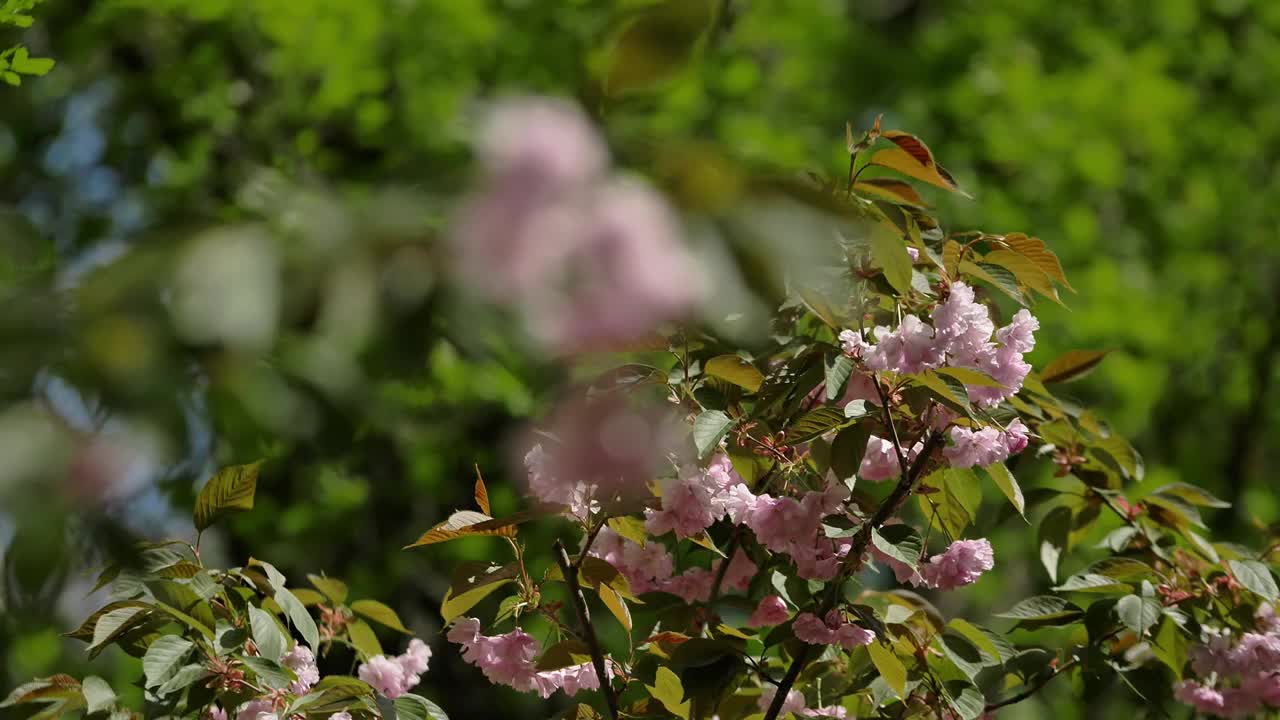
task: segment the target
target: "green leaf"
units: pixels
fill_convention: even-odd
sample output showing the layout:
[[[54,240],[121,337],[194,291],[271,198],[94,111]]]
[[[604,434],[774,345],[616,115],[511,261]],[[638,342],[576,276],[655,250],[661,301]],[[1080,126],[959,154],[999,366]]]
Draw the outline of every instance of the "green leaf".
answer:
[[[251,510],[254,505],[254,498],[259,470],[263,462],[261,460],[250,464],[227,467],[216,473],[206,484],[197,499],[193,516],[194,525],[199,532],[205,530],[220,518],[235,512]]]
[[[643,520],[632,516],[616,516],[608,519],[608,526],[619,535],[643,547],[647,544],[648,537]]]
[[[210,671],[201,664],[188,664],[177,670],[172,677],[156,690],[156,695],[163,697],[175,692],[183,690],[196,682],[212,675]]]
[[[348,625],[348,632],[350,641],[366,660],[371,657],[383,654],[383,649],[375,633],[370,625],[364,621],[358,619]]]
[[[1040,378],[1043,383],[1066,383],[1082,378],[1097,367],[1110,351],[1073,350],[1061,355],[1048,364],[1040,373]]]
[[[1133,586],[1126,583],[1119,582],[1112,578],[1105,575],[1090,573],[1080,573],[1070,577],[1061,585],[1052,589],[1061,592],[1069,591],[1102,594],[1125,594],[1133,591]]]
[[[246,656],[240,658],[244,665],[251,669],[262,682],[275,689],[284,689],[297,679],[296,675],[289,669],[273,661],[260,657]]]
[[[720,378],[752,392],[758,391],[764,380],[764,375],[748,361],[736,355],[727,354],[715,357],[707,361],[704,367],[705,374]]]
[[[885,278],[898,294],[904,296],[909,295],[911,290],[912,262],[904,239],[890,225],[878,223],[872,227],[869,237],[872,261],[881,268]]]
[[[984,714],[985,706],[985,699],[981,692],[973,685],[959,681],[946,682],[947,698],[949,703],[962,720],[975,720]]]
[[[786,431],[787,444],[794,445],[800,444],[821,436],[850,422],[841,408],[830,406],[821,406],[806,413],[794,422]]]
[[[592,661],[590,649],[583,641],[571,638],[556,643],[546,649],[536,662],[535,669],[539,671],[551,671],[586,663]]]
[[[1008,610],[994,615],[994,617],[1020,620],[1031,619],[1046,619],[1060,617],[1073,613],[1079,613],[1080,609],[1060,597],[1042,595],[1025,599]]]
[[[964,637],[981,651],[987,659],[987,664],[998,664],[1003,661],[1004,655],[992,639],[990,631],[973,624],[962,618],[953,618],[948,624],[949,629]]]
[[[870,434],[868,423],[858,423],[840,431],[833,442],[831,448],[831,468],[841,480],[855,477],[865,453]]]
[[[63,674],[57,674],[46,678],[39,678],[23,684],[14,689],[0,704],[0,709],[28,703],[78,698],[82,696],[80,683],[73,677]]]
[[[671,669],[660,665],[656,672],[654,686],[646,686],[651,696],[658,701],[670,712],[683,720],[689,720],[690,702],[684,701],[684,690],[678,676]]]
[[[954,632],[946,632],[937,636],[941,649],[948,659],[962,672],[972,680],[989,661],[985,660],[979,648],[965,636]]]
[[[308,579],[315,588],[317,589],[335,605],[340,605],[344,603],[348,596],[348,589],[345,583],[338,579],[308,574]],[[295,596],[297,592],[295,589]]]
[[[395,699],[394,704],[397,720],[450,720],[441,708],[429,700],[416,694],[407,694]]]
[[[1009,500],[1018,513],[1025,518],[1025,500],[1020,485],[1004,463],[998,462],[983,468],[978,471],[991,478]]]
[[[968,413],[969,399],[964,383],[948,375],[941,375],[934,371],[927,371],[910,376],[910,382],[914,385],[927,389],[932,396],[952,408],[962,413]]]
[[[1153,494],[1175,497],[1191,505],[1216,508],[1231,508],[1231,503],[1218,498],[1203,488],[1181,482],[1175,482],[1162,486],[1155,490]]]
[[[913,568],[918,565],[923,547],[923,542],[919,535],[911,526],[904,524],[896,524],[873,528],[871,534],[872,544],[883,553]]]
[[[950,468],[929,477],[935,482],[940,478],[942,492],[929,496],[921,496],[926,513],[931,512],[929,501],[937,505],[937,520],[951,537],[960,537],[977,516],[977,512],[981,504],[981,482],[971,469]]]
[[[1115,612],[1120,621],[1129,629],[1141,636],[1158,621],[1161,615],[1161,604],[1155,599],[1132,594],[1122,598],[1116,603]]]
[[[1067,548],[1071,529],[1072,511],[1063,505],[1054,508],[1042,519],[1039,529],[1039,552],[1041,561],[1049,575],[1051,581],[1056,582],[1060,557]]]
[[[260,655],[274,661],[279,662],[288,649],[288,643],[286,637],[281,631],[274,617],[266,611],[251,605],[248,609],[251,633]]]
[[[319,647],[319,632],[314,620],[309,614],[305,606],[287,589],[283,587],[278,587],[275,593],[274,598],[308,646],[314,649]]]
[[[843,387],[852,372],[854,365],[853,360],[842,353],[835,353],[829,362],[825,366],[825,379],[824,384],[826,401],[834,401],[841,396]]]
[[[513,563],[505,566],[500,566],[485,562],[465,563],[455,570],[450,587],[441,605],[441,613],[446,624],[465,613],[486,597],[512,581],[518,571],[518,567]]]
[[[145,620],[150,615],[146,609],[139,607],[122,607],[110,611],[102,615],[95,623],[92,641],[89,650],[99,649],[116,640],[121,636]]]
[[[164,635],[151,644],[143,658],[142,664],[148,688],[157,687],[169,680],[184,663],[186,658],[194,647],[193,643],[180,636],[172,635]]]
[[[694,421],[693,438],[700,458],[705,457],[713,451],[718,449],[721,441],[735,422],[721,410],[709,410],[700,413]]]
[[[631,92],[644,90],[669,79],[683,70],[690,62],[713,18],[712,3],[708,0],[670,0],[647,7],[633,17],[621,30],[616,37],[609,53],[603,83],[604,92],[611,97]]]
[[[898,697],[904,698],[907,675],[906,668],[890,647],[884,645],[877,641],[866,646],[869,655],[879,674]]]
[[[353,602],[350,606],[352,611],[368,619],[405,634],[413,634],[403,624],[396,611],[379,601],[366,599]]]
[[[1280,592],[1268,566],[1260,561],[1250,560],[1229,560],[1228,564],[1237,581],[1246,588],[1269,602],[1275,602],[1280,596]]]
[[[88,714],[104,712],[112,708],[116,702],[116,696],[110,685],[100,677],[94,676],[86,676],[82,682],[81,689],[84,696]]]
[[[1188,650],[1188,639],[1186,635],[1172,618],[1166,616],[1151,643],[1152,653],[1174,672],[1176,676],[1181,676],[1187,660]]]
[[[110,603],[100,608],[91,615],[76,630],[63,634],[66,637],[88,642],[93,640],[97,623],[104,615],[114,610],[125,608],[150,608],[149,604],[145,602],[136,600],[124,600]]]
[[[602,584],[595,587],[601,600],[628,633],[632,631],[632,617],[625,600],[609,585]]]
[[[1003,384],[983,372],[969,368],[959,367],[946,367],[935,370],[938,374],[950,377],[967,385],[998,388],[1004,388]]]

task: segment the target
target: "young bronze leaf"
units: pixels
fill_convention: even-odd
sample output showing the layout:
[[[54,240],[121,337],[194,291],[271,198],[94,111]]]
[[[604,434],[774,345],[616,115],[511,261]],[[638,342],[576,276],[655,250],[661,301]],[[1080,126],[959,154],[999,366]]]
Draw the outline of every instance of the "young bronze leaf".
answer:
[[[1025,286],[1062,305],[1050,276],[1031,259],[1019,253],[1009,250],[994,250],[983,257],[984,264],[995,264],[1012,272],[1020,285]]]
[[[196,501],[193,517],[194,525],[198,531],[203,531],[223,516],[236,512],[249,510],[253,508],[258,475],[262,460],[250,464],[227,467],[215,474],[204,487]]]
[[[971,196],[961,190],[950,173],[936,162],[931,152],[923,142],[911,135],[900,131],[886,131],[881,136],[898,146],[876,152],[870,159],[870,164],[892,169],[903,174],[962,195],[967,198]]]
[[[1109,351],[1079,350],[1072,350],[1061,355],[1050,363],[1040,372],[1040,380],[1045,383],[1062,383],[1074,381],[1084,376],[1097,367]]]
[[[517,534],[513,524],[508,523],[494,527],[490,524],[494,519],[485,514],[473,511],[459,511],[454,513],[446,520],[433,527],[406,548],[410,548],[453,540],[463,537],[481,535],[513,537]]]
[[[486,487],[481,473],[478,464],[475,466],[476,474],[476,481],[474,489],[474,498],[481,512],[487,515],[491,515],[492,513]]]
[[[1049,250],[1043,241],[1035,237],[1029,237],[1022,233],[1010,233],[1004,237],[1004,242],[1013,250],[1023,255],[1032,261],[1055,281],[1074,291],[1066,277],[1061,264],[1056,254]]]
[[[893,178],[873,178],[856,182],[853,188],[855,193],[861,196],[870,196],[900,204],[905,204],[915,207],[924,208],[929,207],[927,203],[909,182]]]

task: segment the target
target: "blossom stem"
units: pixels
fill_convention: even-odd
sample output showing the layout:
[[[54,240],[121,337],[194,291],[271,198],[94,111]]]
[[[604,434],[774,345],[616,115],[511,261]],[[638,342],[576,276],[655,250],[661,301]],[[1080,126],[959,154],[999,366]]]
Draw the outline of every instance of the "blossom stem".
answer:
[[[616,697],[606,671],[605,660],[593,627],[587,605],[578,580],[578,567],[572,564],[562,542],[557,540],[554,546],[557,563],[570,590],[570,599],[580,624],[583,637],[588,646],[601,691],[605,698],[611,720],[618,720],[619,715]]]

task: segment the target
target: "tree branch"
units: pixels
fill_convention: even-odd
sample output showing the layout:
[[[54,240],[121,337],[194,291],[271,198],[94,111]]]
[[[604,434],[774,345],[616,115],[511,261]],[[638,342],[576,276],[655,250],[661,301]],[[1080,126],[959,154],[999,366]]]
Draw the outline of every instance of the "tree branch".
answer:
[[[1042,679],[1038,683],[1024,691],[1002,701],[986,705],[983,711],[988,713],[1007,706],[1012,705],[1027,699],[1039,691],[1055,678],[1071,669],[1079,663],[1074,659],[1065,663],[1051,674]]]
[[[942,444],[944,436],[941,432],[929,431],[923,449],[873,516],[860,527],[859,531],[854,537],[844,563],[831,585],[832,590],[818,614],[820,618],[834,608],[839,596],[839,589],[847,573],[861,558],[871,537],[871,532],[896,515],[911,492],[933,453]],[[799,654],[793,659],[763,720],[777,720],[787,695],[812,655],[812,646],[805,644]]]
[[[557,540],[554,546],[557,563],[570,589],[570,598],[581,627],[582,634],[591,654],[593,667],[596,673],[601,691],[604,696],[612,720],[618,720],[619,716],[617,702],[606,668],[604,657],[594,630],[587,605],[578,580],[578,568],[571,562],[562,542]]]

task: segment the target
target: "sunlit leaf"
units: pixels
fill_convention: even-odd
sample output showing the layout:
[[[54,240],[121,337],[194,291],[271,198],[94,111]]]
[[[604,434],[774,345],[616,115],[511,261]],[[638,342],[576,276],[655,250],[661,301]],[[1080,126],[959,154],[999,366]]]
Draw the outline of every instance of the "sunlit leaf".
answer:
[[[721,355],[708,360],[704,367],[704,372],[709,375],[721,378],[752,392],[758,391],[764,380],[764,375],[748,361],[736,355]]]
[[[922,181],[960,194],[966,197],[971,197],[960,189],[957,182],[946,169],[937,164],[931,152],[923,142],[911,135],[898,131],[886,131],[881,136],[898,146],[882,150],[873,154],[869,160],[870,164],[888,168]]]
[[[368,619],[405,634],[413,634],[403,624],[400,618],[394,609],[376,600],[365,599],[353,602],[350,606],[352,611]]]
[[[1046,383],[1062,383],[1074,381],[1083,377],[1097,367],[1109,351],[1073,350],[1064,353],[1056,358],[1041,370],[1039,375],[1042,382]]]
[[[203,531],[219,519],[231,513],[253,509],[259,470],[263,462],[262,460],[250,464],[227,467],[216,473],[206,484],[197,498],[193,515],[193,521],[197,530]]]

